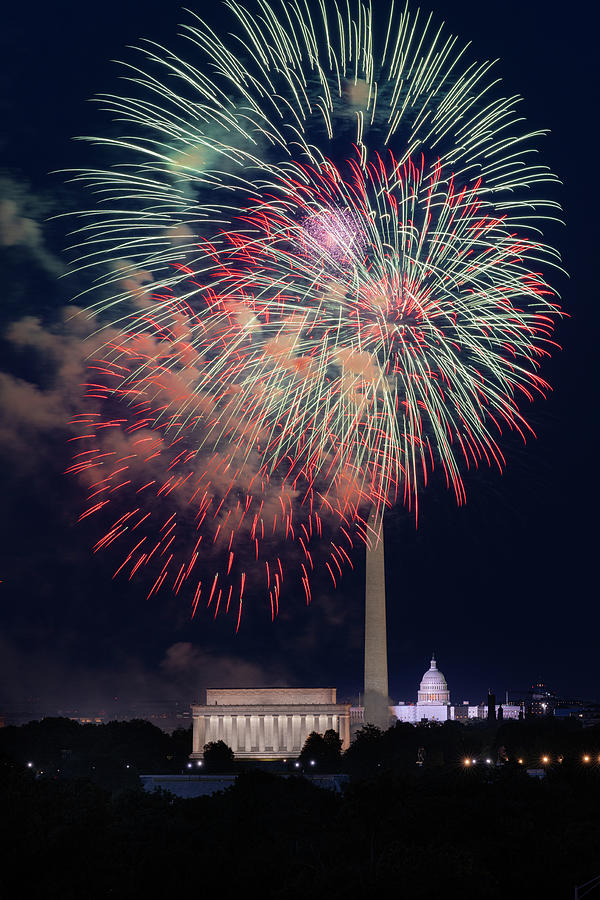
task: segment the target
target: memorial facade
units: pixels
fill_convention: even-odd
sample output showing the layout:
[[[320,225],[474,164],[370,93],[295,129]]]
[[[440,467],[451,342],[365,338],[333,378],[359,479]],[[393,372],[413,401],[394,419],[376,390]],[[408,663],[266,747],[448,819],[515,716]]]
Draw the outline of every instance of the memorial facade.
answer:
[[[339,734],[344,751],[350,744],[350,705],[336,703],[336,688],[257,688],[253,689],[206,689],[206,705],[192,705],[193,729],[193,745],[192,758],[201,758],[205,744],[222,740],[233,750],[237,758],[284,759],[299,754],[308,735],[313,731],[322,734],[331,728]]]

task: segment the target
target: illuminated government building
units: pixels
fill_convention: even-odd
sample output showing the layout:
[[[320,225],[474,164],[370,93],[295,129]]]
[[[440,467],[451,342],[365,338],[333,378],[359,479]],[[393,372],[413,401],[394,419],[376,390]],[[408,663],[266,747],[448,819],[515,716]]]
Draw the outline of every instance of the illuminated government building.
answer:
[[[450,692],[444,675],[437,667],[435,656],[430,661],[430,667],[424,674],[419,687],[416,704],[401,703],[390,707],[390,712],[398,721],[416,724],[423,722],[442,722],[450,720],[459,720],[483,718],[487,717],[487,708],[486,704],[472,705],[466,702],[458,706],[452,706],[450,702]],[[508,704],[502,704],[502,716],[507,719],[511,718],[518,719],[522,708],[518,705]]]

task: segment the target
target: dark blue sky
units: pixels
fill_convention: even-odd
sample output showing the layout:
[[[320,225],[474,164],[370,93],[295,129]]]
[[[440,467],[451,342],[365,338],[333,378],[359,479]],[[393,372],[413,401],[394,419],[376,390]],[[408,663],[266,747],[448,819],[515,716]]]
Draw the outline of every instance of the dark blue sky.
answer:
[[[596,29],[583,4],[569,4],[557,19],[548,4],[459,2],[430,4],[451,30],[472,41],[475,57],[499,58],[506,91],[523,93],[529,124],[552,130],[543,145],[544,160],[560,175],[567,228],[553,228],[549,238],[561,248],[571,279],[558,284],[569,319],[559,325],[558,338],[564,349],[544,369],[555,391],[531,410],[529,418],[539,437],[525,446],[505,441],[508,469],[502,477],[484,470],[466,475],[468,506],[457,510],[451,495],[434,486],[423,497],[419,529],[401,508],[389,515],[387,534],[390,686],[393,698],[412,699],[433,648],[455,699],[479,700],[488,687],[521,689],[540,677],[561,693],[600,697],[600,670],[595,664],[598,628],[596,572],[595,371],[597,323],[596,250],[595,102],[590,94],[598,64],[590,40]],[[2,621],[0,699],[35,694],[52,702],[121,696],[196,696],[202,687],[228,683],[334,684],[343,696],[361,689],[362,560],[333,595],[327,582],[313,584],[313,606],[306,609],[301,591],[284,596],[282,615],[272,624],[263,600],[255,598],[236,637],[230,620],[187,619],[188,606],[164,593],[147,603],[145,585],[111,580],[115,559],[90,554],[94,529],[72,526],[78,511],[78,487],[61,476],[69,454],[58,424],[20,425],[18,412],[3,428],[2,471],[5,477],[0,602]],[[102,4],[15,4],[3,15],[1,163],[14,184],[28,185],[23,214],[40,222],[46,257],[34,243],[3,255],[6,302],[0,312],[2,331],[24,315],[37,315],[50,330],[55,312],[69,298],[70,283],[55,279],[64,233],[44,217],[74,205],[74,189],[51,171],[90,162],[92,151],[71,136],[102,131],[105,121],[88,99],[99,91],[118,90],[117,69],[109,60],[127,56],[126,46],[145,36],[174,47],[177,23],[186,17],[176,3],[106,2]],[[40,353],[16,352],[14,342],[5,347],[3,371],[37,386],[52,405],[52,370]]]

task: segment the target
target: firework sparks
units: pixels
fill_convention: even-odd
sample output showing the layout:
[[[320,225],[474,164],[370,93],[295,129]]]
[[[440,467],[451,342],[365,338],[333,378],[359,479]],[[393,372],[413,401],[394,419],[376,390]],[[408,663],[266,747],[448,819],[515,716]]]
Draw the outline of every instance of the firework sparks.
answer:
[[[215,614],[235,603],[238,626],[248,578],[261,571],[275,616],[283,582],[281,542],[292,539],[299,548],[298,573],[309,602],[314,542],[333,526],[325,564],[335,585],[349,561],[354,538],[366,540],[365,509],[402,502],[416,510],[419,490],[437,468],[460,502],[464,501],[463,470],[482,461],[503,468],[500,430],[530,431],[519,405],[548,390],[538,368],[550,348],[556,302],[542,270],[558,265],[558,255],[540,237],[543,220],[554,215],[555,202],[533,196],[533,188],[556,180],[546,168],[528,163],[533,135],[514,132],[516,98],[492,98],[488,63],[466,65],[457,42],[407,10],[390,13],[384,45],[375,48],[370,8],[358,2],[353,16],[323,2],[313,17],[295,3],[273,6],[261,1],[255,18],[240,3],[225,3],[236,19],[244,57],[198,21],[185,28],[196,54],[209,61],[213,76],[155,46],[145,53],[170,79],[135,71],[135,80],[149,93],[139,98],[106,98],[111,110],[141,130],[141,136],[102,142],[121,151],[125,160],[108,170],[77,175],[111,200],[80,230],[85,247],[79,266],[102,267],[95,310],[121,332],[105,343],[87,394],[98,405],[82,422],[85,446],[72,466],[92,482],[86,516],[101,512],[114,496],[133,495],[133,508],[113,522],[96,549],[127,540],[130,547],[120,571],[157,565],[151,594],[168,582],[176,592],[191,581],[208,545],[219,549],[215,575],[194,588],[193,613],[202,595]]]

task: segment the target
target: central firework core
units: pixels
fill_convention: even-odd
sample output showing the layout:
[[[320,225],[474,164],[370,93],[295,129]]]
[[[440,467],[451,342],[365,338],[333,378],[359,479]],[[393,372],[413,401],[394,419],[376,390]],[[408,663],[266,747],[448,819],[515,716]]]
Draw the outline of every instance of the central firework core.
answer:
[[[309,257],[320,256],[325,265],[333,271],[352,265],[356,258],[365,254],[369,239],[359,218],[352,209],[326,206],[321,209],[308,213],[302,222],[297,247],[298,252]]]

